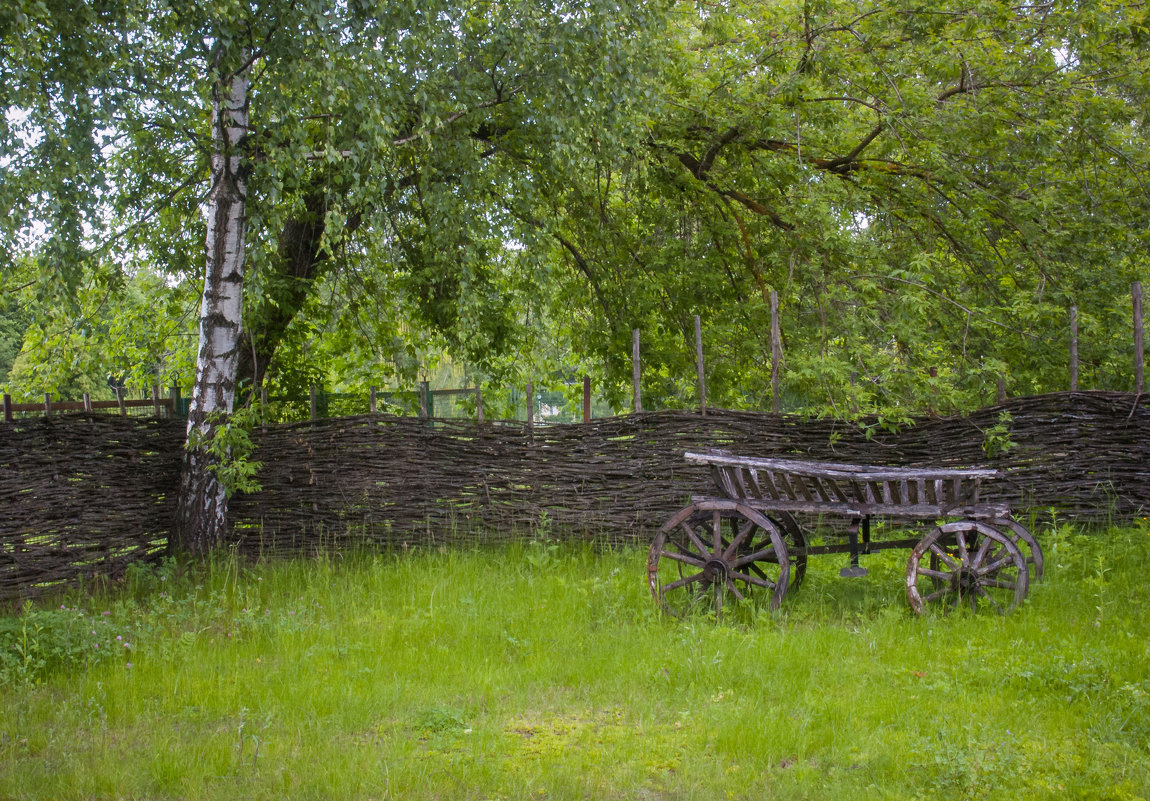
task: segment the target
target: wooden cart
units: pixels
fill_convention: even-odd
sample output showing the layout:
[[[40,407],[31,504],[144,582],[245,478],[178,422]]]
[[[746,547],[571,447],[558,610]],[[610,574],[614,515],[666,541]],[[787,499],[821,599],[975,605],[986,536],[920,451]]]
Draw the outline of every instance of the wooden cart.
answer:
[[[743,457],[720,451],[686,454],[687,461],[710,466],[718,494],[696,497],[666,522],[654,539],[648,561],[648,581],[652,594],[666,610],[679,615],[699,607],[720,614],[724,603],[766,596],[772,609],[778,608],[788,591],[803,580],[808,555],[838,553],[849,554],[849,565],[840,572],[847,577],[867,574],[859,564],[859,555],[892,548],[911,548],[906,571],[906,597],[916,613],[931,608],[986,607],[1005,614],[1025,598],[1031,580],[1042,577],[1043,553],[1031,533],[1011,517],[1008,504],[980,500],[981,483],[1000,476],[996,470],[980,469],[901,468]],[[800,521],[816,517],[846,520],[847,529],[827,544],[812,545]],[[877,517],[928,530],[923,535],[907,539],[872,540],[871,520]]]

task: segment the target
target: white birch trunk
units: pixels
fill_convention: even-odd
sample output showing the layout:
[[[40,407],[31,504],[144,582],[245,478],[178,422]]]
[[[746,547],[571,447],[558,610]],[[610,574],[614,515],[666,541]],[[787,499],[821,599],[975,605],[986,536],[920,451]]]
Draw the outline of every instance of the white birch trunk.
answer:
[[[234,406],[237,361],[242,321],[242,301],[247,185],[243,149],[248,127],[249,78],[247,67],[230,76],[220,76],[214,85],[212,117],[213,149],[211,164],[211,190],[208,197],[205,277],[200,320],[199,346],[196,371],[188,415],[188,446],[185,453],[177,515],[177,537],[183,549],[202,554],[223,543],[228,531],[227,494],[210,467],[213,459],[203,444],[211,439],[222,415],[230,414]]]

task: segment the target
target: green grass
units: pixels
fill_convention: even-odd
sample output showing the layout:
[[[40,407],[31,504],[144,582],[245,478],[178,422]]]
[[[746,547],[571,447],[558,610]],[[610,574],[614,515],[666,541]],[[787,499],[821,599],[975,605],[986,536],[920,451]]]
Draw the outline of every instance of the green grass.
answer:
[[[55,602],[0,621],[0,798],[383,798],[904,799],[1145,798],[1150,792],[1150,530],[1144,525],[1086,535],[1064,528],[1039,532],[1048,556],[1048,576],[1012,616],[912,617],[902,594],[905,551],[870,556],[868,578],[838,579],[839,557],[813,558],[805,583],[776,615],[743,611],[738,620],[669,620],[656,613],[644,582],[645,552],[531,544],[487,550],[351,556],[247,566],[223,558],[204,568],[137,569],[112,593]]]

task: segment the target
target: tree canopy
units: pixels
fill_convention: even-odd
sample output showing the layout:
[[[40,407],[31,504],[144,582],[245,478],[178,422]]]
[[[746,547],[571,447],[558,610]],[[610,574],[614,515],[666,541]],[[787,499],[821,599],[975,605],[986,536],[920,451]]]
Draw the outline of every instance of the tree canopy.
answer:
[[[722,406],[770,408],[769,291],[779,295],[784,339],[783,408],[846,412],[935,404],[964,409],[992,399],[1000,376],[1016,394],[1066,387],[1066,312],[1078,307],[1084,386],[1129,386],[1129,286],[1147,273],[1148,10],[1144,4],[783,2],[616,4],[608,2],[170,2],[117,0],[65,5],[55,0],[10,0],[0,19],[0,152],[4,291],[27,320],[3,311],[5,341],[24,345],[7,385],[28,394],[65,391],[110,373],[192,380],[210,181],[212,75],[223,69],[250,68],[250,128],[242,146],[247,193],[243,330],[237,377],[240,392],[265,381],[286,390],[320,379],[337,388],[411,378],[446,357],[493,381],[593,372],[620,404],[630,380],[630,330],[643,331],[645,397],[655,404],[693,404],[693,315],[704,318],[710,400]]]

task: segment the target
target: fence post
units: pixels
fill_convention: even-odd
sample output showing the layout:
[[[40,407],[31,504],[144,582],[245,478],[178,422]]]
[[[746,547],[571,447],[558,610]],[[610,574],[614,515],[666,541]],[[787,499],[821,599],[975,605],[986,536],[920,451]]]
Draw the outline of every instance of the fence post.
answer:
[[[268,398],[266,385],[261,384],[260,389],[260,415],[261,431],[266,432],[266,418],[268,406]],[[173,386],[176,396],[176,400],[179,400],[178,387]]]
[[[933,418],[938,418],[938,387],[937,383],[938,373],[938,369],[935,365],[929,368],[928,374],[930,379],[931,389],[931,398],[929,410],[929,416]]]
[[[701,319],[699,315],[695,315],[694,319],[696,346],[697,374],[701,415],[705,416],[707,407],[705,384],[704,359],[701,326]]]
[[[317,419],[317,389],[315,385],[311,385],[309,389],[309,403],[310,421],[315,422]]]
[[[93,410],[90,395],[88,392],[84,392],[82,397],[84,408],[85,413],[92,413]]]
[[[369,410],[372,415],[377,414],[377,390],[375,386],[371,386],[369,389]]]
[[[118,385],[115,389],[117,402],[118,402],[119,412],[122,417],[127,415],[126,407],[124,401],[123,387]]]
[[[3,401],[4,421],[9,423],[13,422],[12,400],[9,394],[5,393],[3,396]]]
[[[1007,387],[1005,375],[999,375],[997,385],[997,401],[999,404],[1004,403],[1007,399]]]
[[[483,399],[481,385],[477,384],[475,392],[476,392],[476,400],[477,422],[481,424],[484,422]]]
[[[641,381],[640,344],[640,329],[637,328],[632,331],[633,371],[633,408],[636,413],[642,412],[641,393],[640,387]]]
[[[534,411],[534,402],[533,385],[531,382],[527,382],[526,387],[526,421],[529,428],[533,426]]]
[[[782,354],[781,333],[779,318],[779,308],[777,290],[770,290],[771,322],[771,376],[772,398],[772,411],[777,414],[780,410],[779,393],[779,379]]]
[[[45,393],[44,399],[45,411],[45,417],[50,416],[52,403],[50,393]]]
[[[1143,323],[1142,290],[1141,282],[1134,282],[1132,288],[1134,335],[1134,358],[1135,392],[1139,394],[1143,393],[1145,389],[1144,370],[1144,342]]]
[[[583,376],[583,422],[586,424],[591,422],[591,379],[589,375]]]
[[[421,381],[419,385],[420,418],[427,419],[429,415],[429,381]]]
[[[180,410],[180,390],[178,384],[173,383],[169,393],[171,404],[171,414],[173,418],[179,416]],[[261,393],[264,392],[262,385],[261,387]]]
[[[1070,336],[1069,350],[1070,364],[1070,392],[1078,392],[1078,319],[1076,306],[1071,306],[1069,312]]]
[[[159,385],[152,385],[151,391],[154,415],[157,418],[161,416],[161,408],[159,396]]]

